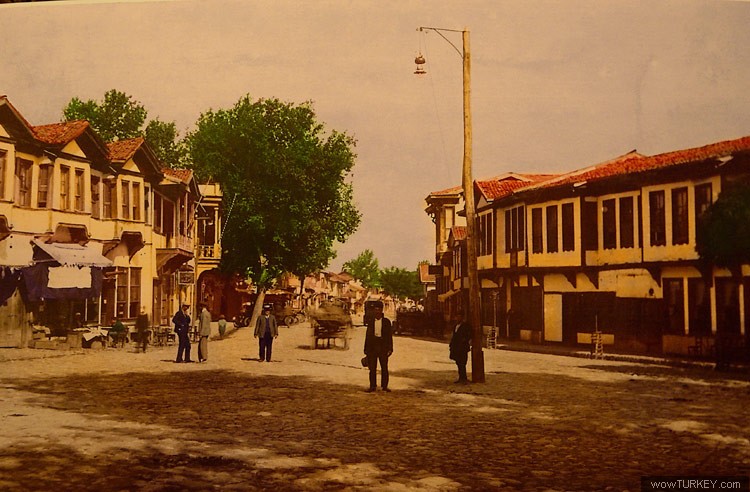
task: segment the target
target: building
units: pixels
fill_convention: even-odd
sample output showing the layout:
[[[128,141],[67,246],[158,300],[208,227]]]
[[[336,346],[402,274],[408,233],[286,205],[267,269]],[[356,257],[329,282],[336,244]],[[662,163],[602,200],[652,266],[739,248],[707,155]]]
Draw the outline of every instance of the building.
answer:
[[[633,152],[593,166],[557,176],[535,176],[522,183],[509,176],[474,182],[477,193],[478,266],[482,295],[482,318],[484,327],[498,325],[500,336],[542,343],[590,343],[592,331],[603,331],[605,342],[620,349],[643,353],[688,354],[716,343],[717,337],[742,345],[750,332],[750,265],[744,265],[732,271],[703,264],[695,250],[697,220],[723,191],[739,183],[750,183],[750,136],[705,146],[648,156]],[[451,292],[438,279],[438,287],[444,297]]]
[[[37,126],[30,125],[4,95],[0,97],[0,259],[3,304],[0,308],[0,346],[26,346],[32,343],[34,330],[43,327],[51,335],[64,336],[78,326],[109,326],[116,317],[131,325],[143,307],[154,325],[167,324],[180,303],[193,298],[192,276],[194,211],[201,194],[190,170],[164,170],[153,152],[142,138],[105,143],[85,120]]]

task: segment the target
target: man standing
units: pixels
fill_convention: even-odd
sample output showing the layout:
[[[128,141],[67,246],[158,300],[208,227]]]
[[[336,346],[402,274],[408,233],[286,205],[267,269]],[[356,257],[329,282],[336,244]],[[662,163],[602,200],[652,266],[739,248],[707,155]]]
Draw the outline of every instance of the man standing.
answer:
[[[207,361],[207,346],[210,333],[211,315],[205,304],[200,304],[201,310],[199,317],[199,324],[198,328],[200,337],[198,348],[198,356],[199,362]]]
[[[140,312],[140,313],[136,319],[135,326],[138,338],[138,343],[142,349],[142,353],[145,353],[147,348],[149,335],[149,320],[144,306],[142,306]]]
[[[269,307],[264,307],[263,311],[263,315],[258,318],[255,329],[254,336],[259,339],[259,362],[263,362],[264,359],[267,363],[271,361],[271,357],[273,340],[278,336],[278,330],[276,318],[270,311]]]
[[[388,365],[388,359],[393,351],[393,343],[391,321],[383,316],[383,303],[379,301],[373,305],[373,316],[367,323],[364,352],[367,357],[369,372],[369,388],[365,391],[373,393],[376,389],[376,374],[378,361],[380,362],[381,374],[381,386],[383,391],[390,392],[388,385],[389,380]]]
[[[172,320],[175,326],[174,330],[178,337],[178,354],[175,362],[179,363],[183,362],[183,353],[184,355],[184,362],[188,363],[192,362],[190,358],[190,352],[191,348],[189,335],[190,327],[190,316],[187,314],[190,306],[187,304],[183,304],[181,309],[175,314]]]
[[[458,379],[455,383],[460,384],[464,384],[468,383],[467,372],[466,368],[472,335],[469,323],[462,319],[454,328],[449,347],[449,355],[450,359],[455,361],[458,369]]]

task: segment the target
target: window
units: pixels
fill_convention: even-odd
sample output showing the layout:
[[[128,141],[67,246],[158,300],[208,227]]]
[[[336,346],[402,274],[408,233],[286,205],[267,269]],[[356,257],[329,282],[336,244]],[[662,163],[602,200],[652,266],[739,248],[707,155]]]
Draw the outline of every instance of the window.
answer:
[[[491,212],[477,217],[478,229],[478,239],[479,237],[478,246],[479,250],[478,255],[481,256],[492,254],[493,248],[492,249],[493,227],[493,215]]]
[[[151,210],[150,206],[152,198],[151,188],[147,184],[144,188],[144,217],[146,224],[152,224],[152,219]]]
[[[140,194],[140,183],[132,183],[132,211],[131,218],[134,220],[141,220],[140,213],[140,203],[141,199]]]
[[[75,169],[75,210],[80,212],[84,212],[84,195],[85,191],[84,180],[84,171],[80,169]]]
[[[16,159],[15,178],[15,201],[17,205],[27,207],[31,206],[31,176],[32,162],[29,160],[18,158]]]
[[[40,208],[49,208],[51,205],[50,192],[51,188],[52,170],[53,169],[51,165],[41,165],[39,169],[39,176],[37,200],[37,206]]]
[[[100,216],[100,178],[92,175],[91,180],[91,189],[92,213],[92,217],[98,219]]]
[[[558,214],[557,205],[546,207],[546,221],[547,243],[547,253],[554,253],[558,251]]]
[[[505,226],[506,252],[510,252],[523,250],[525,246],[524,227],[525,216],[524,211],[524,207],[522,206],[505,211]]]
[[[582,240],[583,246],[586,251],[596,251],[598,248],[598,218],[597,201],[584,201],[582,205],[582,222],[581,226],[582,230]]]
[[[615,199],[610,199],[602,201],[602,217],[603,239],[603,249],[613,249],[617,247],[616,226],[616,203]]]
[[[619,199],[620,244],[620,248],[630,248],[634,247],[634,201],[633,197],[623,197]]]
[[[103,218],[116,218],[116,182],[112,180],[105,180],[102,187],[103,195],[102,199],[103,209]]]
[[[712,203],[712,187],[711,183],[706,183],[695,187],[695,222],[698,223],[698,220],[709,207]]]
[[[140,293],[141,289],[141,268],[131,267],[130,270],[130,277],[129,288],[130,292],[129,301],[129,318],[135,318],[139,315],[141,297]]]
[[[131,184],[127,181],[122,181],[121,184],[122,213],[121,218],[124,219],[130,219],[130,196],[129,192],[130,188],[129,185]]]
[[[0,199],[5,199],[5,174],[7,163],[7,152],[3,150],[0,150]]]
[[[141,299],[140,289],[141,283],[141,268],[133,267],[129,268],[125,267],[115,267],[116,296],[116,315],[118,319],[133,319],[139,315]]]
[[[566,203],[562,205],[562,251],[573,251],[575,248],[575,244],[574,207],[574,203]]]
[[[154,193],[154,230],[157,232],[161,232],[163,228],[162,200],[162,197],[158,194]]]
[[[60,171],[60,210],[68,210],[70,207],[69,197],[70,195],[70,167],[61,166]]]
[[[666,245],[665,216],[665,191],[651,191],[649,195],[650,221],[650,246],[661,246]]]
[[[543,253],[543,225],[542,208],[535,208],[531,210],[532,218],[532,253]]]
[[[687,187],[672,190],[672,244],[687,244],[689,237],[688,212],[688,198]]]

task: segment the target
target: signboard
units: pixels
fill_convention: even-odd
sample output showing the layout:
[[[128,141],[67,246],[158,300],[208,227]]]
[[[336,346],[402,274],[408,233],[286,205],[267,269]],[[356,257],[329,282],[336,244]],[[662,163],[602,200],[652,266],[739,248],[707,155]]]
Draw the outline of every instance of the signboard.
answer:
[[[178,271],[178,285],[193,285],[195,279],[194,272],[190,271]]]

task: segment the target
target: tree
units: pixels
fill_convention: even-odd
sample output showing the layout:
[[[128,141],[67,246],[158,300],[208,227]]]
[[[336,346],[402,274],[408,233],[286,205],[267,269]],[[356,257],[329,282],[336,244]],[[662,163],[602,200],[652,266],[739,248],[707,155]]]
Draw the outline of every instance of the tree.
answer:
[[[82,120],[87,120],[100,137],[107,142],[144,136],[159,159],[165,164],[171,167],[179,166],[183,161],[184,152],[178,137],[175,122],[166,123],[156,119],[150,121],[144,129],[148,113],[143,105],[132,97],[114,88],[105,93],[103,101],[99,102],[92,100],[83,101],[76,97],[72,98],[63,110],[63,121]]]
[[[722,192],[716,202],[711,205],[699,219],[697,228],[696,249],[701,259],[721,267],[736,267],[744,263],[750,263],[750,185],[742,184],[729,189]]]
[[[355,162],[355,140],[346,134],[335,131],[325,132],[322,124],[317,121],[310,102],[296,105],[275,99],[252,100],[250,96],[244,96],[231,108],[205,112],[198,119],[195,130],[186,137],[194,171],[200,179],[212,179],[221,184],[225,201],[225,210],[233,210],[224,226],[222,268],[229,273],[239,273],[251,278],[260,289],[252,319],[256,319],[266,290],[281,273],[290,272],[301,278],[326,266],[335,255],[333,248],[334,241],[344,242],[360,223],[360,214],[353,203],[352,189],[347,180]]]
[[[417,300],[423,297],[423,287],[419,279],[418,272],[396,267],[389,267],[381,271],[380,276],[383,291],[392,296],[402,300],[406,298]]]
[[[343,269],[350,274],[356,279],[360,281],[363,286],[369,288],[376,288],[380,287],[380,271],[378,262],[372,250],[367,249],[362,252],[354,259],[348,261],[343,264]]]

